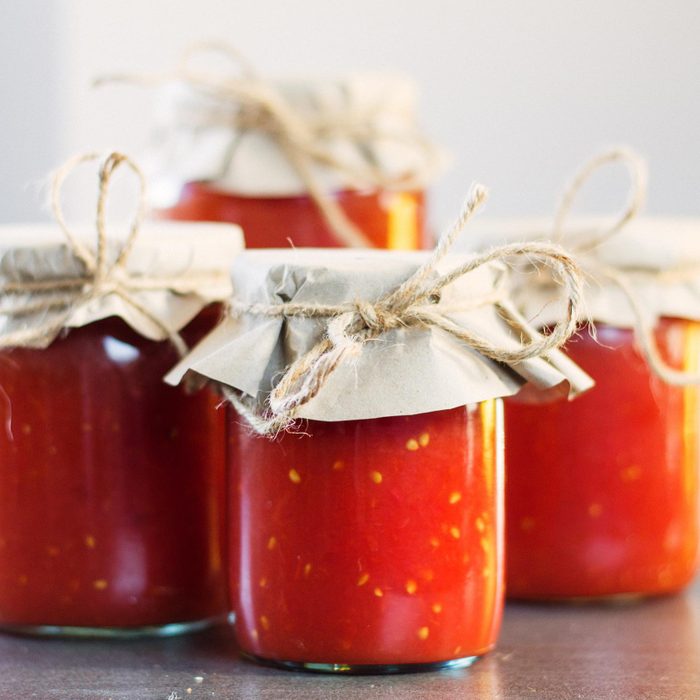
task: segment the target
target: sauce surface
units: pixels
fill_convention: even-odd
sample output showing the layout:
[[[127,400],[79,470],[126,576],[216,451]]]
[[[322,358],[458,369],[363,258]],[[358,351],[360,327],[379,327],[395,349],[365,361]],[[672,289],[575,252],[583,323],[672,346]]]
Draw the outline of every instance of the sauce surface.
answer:
[[[536,406],[506,400],[507,595],[522,598],[582,598],[631,594],[659,594],[675,591],[688,584],[696,569],[698,557],[698,387],[672,387],[655,376],[635,346],[633,331],[597,324],[598,345],[585,331],[565,348],[568,355],[596,380],[595,388],[571,402],[560,401]],[[662,318],[655,335],[664,359],[672,366],[695,372],[700,354],[700,324],[688,321]]]
[[[431,663],[482,654],[494,645],[500,624],[502,604],[502,478],[500,467],[500,401],[492,400],[473,406],[420,415],[333,423],[308,422],[305,435],[286,434],[274,441],[252,435],[234,414],[230,419],[231,500],[232,506],[231,575],[238,639],[243,651],[270,660],[358,665]]]

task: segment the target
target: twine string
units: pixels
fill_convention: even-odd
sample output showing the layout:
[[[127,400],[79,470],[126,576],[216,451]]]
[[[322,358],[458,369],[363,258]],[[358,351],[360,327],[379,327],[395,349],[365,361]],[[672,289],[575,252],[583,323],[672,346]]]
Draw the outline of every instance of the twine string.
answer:
[[[99,153],[87,153],[73,157],[55,172],[52,183],[51,203],[55,219],[69,244],[72,253],[83,265],[85,273],[74,276],[58,276],[34,280],[0,283],[0,297],[4,302],[0,315],[11,317],[19,317],[62,309],[63,313],[47,318],[26,328],[0,333],[0,347],[33,346],[50,343],[69,321],[75,309],[92,301],[114,294],[133,310],[156,326],[182,357],[187,351],[187,347],[180,335],[140,302],[136,294],[143,291],[176,290],[181,293],[194,292],[202,281],[202,274],[186,272],[176,277],[131,276],[126,268],[141,226],[145,211],[145,181],[142,171],[129,157],[114,151],[100,162],[95,224],[96,232],[96,247],[92,249],[78,238],[67,224],[61,202],[61,193],[66,179],[81,164],[100,159]],[[109,260],[106,207],[110,184],[115,173],[121,166],[127,166],[138,179],[139,189],[136,211],[125,240],[119,247],[113,262]]]
[[[629,276],[614,268],[604,268],[600,271],[609,279],[614,282],[621,291],[626,299],[635,319],[635,335],[640,349],[646,361],[656,375],[665,382],[674,386],[692,386],[700,384],[700,373],[679,370],[668,365],[664,359],[656,341],[654,324],[650,322],[649,316],[640,302],[638,293],[634,288]]]
[[[443,237],[429,259],[400,285],[375,301],[359,301],[337,305],[302,304],[293,302],[277,304],[245,304],[236,301],[232,308],[236,314],[286,318],[297,317],[326,319],[325,333],[319,342],[288,366],[268,396],[266,409],[258,410],[252,398],[234,390],[223,388],[224,394],[255,431],[268,436],[291,427],[300,409],[316,396],[343,361],[358,354],[366,343],[391,330],[401,328],[440,329],[496,362],[513,365],[542,355],[564,344],[577,328],[577,319],[582,312],[582,283],[580,271],[574,260],[557,245],[549,243],[529,242],[501,246],[474,257],[441,275],[437,269],[471,218],[486,199],[486,189],[477,185],[472,190],[458,219]],[[471,309],[480,304],[473,299],[466,300],[463,308],[452,304],[446,310],[440,307],[440,293],[451,283],[485,265],[523,256],[533,264],[541,264],[549,268],[556,282],[564,286],[568,301],[566,316],[547,335],[523,331],[516,349],[497,344],[461,326],[448,315]],[[480,303],[500,305],[490,293]]]
[[[586,240],[575,247],[576,252],[583,253],[593,250],[620,231],[641,212],[646,202],[648,185],[648,170],[646,162],[630,148],[618,147],[602,153],[587,161],[575,175],[570,184],[566,187],[553,220],[553,240],[560,242],[564,235],[564,225],[572,210],[574,203],[586,184],[594,174],[607,165],[621,164],[625,166],[630,179],[630,187],[627,200],[623,208],[610,225],[603,226]]]
[[[186,47],[180,58],[178,70],[182,75],[188,75],[197,80],[201,77],[194,69],[192,64],[195,58],[208,53],[222,57],[234,69],[239,71],[243,76],[256,77],[255,67],[248,61],[246,57],[233,46],[225,42],[210,40],[193,42]],[[205,77],[210,77],[210,73],[206,73]]]
[[[345,110],[340,114],[323,112],[316,118],[301,114],[270,81],[260,76],[242,55],[231,46],[214,42],[201,42],[188,47],[174,74],[159,77],[137,76],[105,76],[94,82],[98,85],[113,82],[123,82],[157,85],[174,80],[182,83],[225,104],[234,104],[237,108],[233,115],[209,115],[197,124],[225,125],[237,130],[257,130],[265,133],[274,140],[302,182],[325,222],[340,244],[350,247],[374,247],[372,241],[349,217],[334,197],[325,190],[315,171],[315,166],[322,166],[343,176],[355,187],[390,188],[399,186],[408,189],[420,186],[420,172],[409,172],[396,176],[387,176],[372,162],[364,163],[359,159],[352,163],[335,153],[324,137],[331,135],[359,143],[372,139],[387,139],[408,143],[422,150],[430,167],[439,159],[437,149],[416,131],[409,134],[400,134],[375,127],[365,115],[354,114]],[[203,52],[218,53],[227,58],[237,72],[220,76],[193,69],[192,60]]]
[[[653,372],[664,381],[674,386],[687,386],[700,384],[700,373],[677,370],[666,363],[656,341],[655,333],[633,284],[634,273],[603,264],[595,257],[594,252],[598,247],[618,233],[643,210],[647,196],[648,170],[646,162],[636,153],[629,148],[620,147],[601,153],[585,163],[565,190],[554,218],[553,229],[553,239],[561,243],[564,238],[565,223],[572,209],[573,204],[588,180],[605,165],[621,163],[625,165],[630,179],[630,187],[625,206],[611,224],[593,232],[586,240],[572,246],[573,251],[581,255],[581,263],[593,276],[610,282],[621,291],[633,315],[635,335],[639,348]],[[660,283],[687,279],[697,276],[698,266],[688,266],[658,272],[653,277]],[[647,277],[652,273],[646,272]]]

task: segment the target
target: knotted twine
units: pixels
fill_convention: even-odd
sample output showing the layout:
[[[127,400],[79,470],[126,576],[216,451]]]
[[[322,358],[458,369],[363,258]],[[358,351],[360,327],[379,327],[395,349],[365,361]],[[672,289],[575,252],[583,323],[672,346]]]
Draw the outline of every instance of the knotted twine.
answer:
[[[425,180],[425,170],[432,170],[440,159],[439,150],[416,129],[409,134],[379,129],[367,113],[356,114],[349,110],[331,111],[319,107],[319,114],[312,117],[300,113],[271,82],[257,73],[240,53],[225,44],[208,42],[196,44],[187,49],[174,73],[159,77],[114,75],[100,78],[95,83],[123,82],[157,85],[171,81],[181,82],[225,105],[238,106],[234,114],[210,112],[197,115],[197,127],[227,126],[236,131],[260,131],[275,142],[302,182],[329,228],[340,244],[350,247],[375,247],[363,231],[351,221],[336,200],[323,187],[314,171],[314,166],[322,166],[341,175],[357,189],[419,188]],[[330,138],[347,140],[362,149],[363,145],[377,139],[384,139],[405,143],[424,152],[426,167],[394,177],[387,176],[371,159],[349,163],[333,151],[329,143]],[[240,68],[240,74],[222,77],[193,70],[190,65],[193,56],[205,51],[223,54]],[[228,158],[234,155],[231,147]],[[381,110],[381,103],[375,109]]]
[[[529,242],[501,246],[474,257],[443,274],[438,274],[438,265],[445,257],[476,211],[486,199],[487,191],[477,184],[472,190],[458,219],[441,239],[428,260],[395,289],[376,300],[333,305],[312,304],[289,302],[277,304],[246,304],[234,300],[231,307],[234,314],[266,317],[327,319],[324,335],[317,344],[287,367],[267,398],[265,407],[260,408],[253,397],[225,386],[220,387],[225,397],[258,434],[272,436],[291,427],[300,409],[317,395],[333,372],[345,361],[358,355],[366,343],[393,329],[442,330],[484,356],[497,362],[513,365],[534,357],[542,356],[564,344],[577,329],[577,318],[583,313],[581,273],[575,261],[556,244]],[[480,300],[468,299],[460,307],[440,305],[441,291],[456,280],[485,265],[524,255],[531,263],[538,261],[550,268],[553,278],[566,289],[567,314],[547,336],[534,332],[509,304],[503,286],[497,298],[489,295]],[[512,327],[521,332],[520,344],[515,350],[497,345],[451,320],[449,315],[487,304],[494,304]]]
[[[646,201],[648,177],[647,163],[637,154],[628,148],[619,147],[601,153],[585,163],[565,190],[554,218],[553,239],[561,244],[566,237],[564,233],[565,223],[575,200],[590,177],[605,165],[620,163],[625,166],[630,177],[630,187],[627,203],[612,224],[592,232],[582,241],[567,246],[576,256],[583,269],[595,279],[612,283],[622,292],[635,319],[634,331],[639,346],[646,361],[656,375],[669,384],[679,386],[700,384],[700,373],[690,373],[670,367],[664,360],[655,341],[654,326],[644,308],[634,287],[632,272],[619,267],[603,264],[595,255],[596,248],[618,233],[641,212]],[[644,274],[661,284],[699,276],[700,268],[695,266],[665,270],[654,273],[647,270]]]
[[[94,250],[77,238],[67,225],[61,203],[61,189],[67,177],[79,164],[100,159],[99,153],[87,153],[73,157],[56,171],[52,179],[51,204],[55,219],[69,244],[72,253],[82,265],[84,273],[73,276],[64,276],[58,272],[34,281],[0,282],[0,315],[15,318],[44,312],[43,319],[22,329],[0,331],[0,348],[21,347],[47,347],[67,325],[76,308],[114,294],[135,311],[156,326],[182,356],[186,353],[187,347],[181,336],[142,304],[136,295],[145,291],[172,291],[180,294],[197,293],[204,279],[210,279],[211,272],[186,271],[176,276],[134,275],[128,271],[127,264],[140,230],[145,211],[145,181],[142,171],[129,157],[113,151],[100,163],[98,193],[95,222],[97,242]],[[115,172],[125,164],[137,178],[140,190],[136,212],[124,242],[118,249],[113,260],[109,260],[106,224],[106,204],[110,183]]]

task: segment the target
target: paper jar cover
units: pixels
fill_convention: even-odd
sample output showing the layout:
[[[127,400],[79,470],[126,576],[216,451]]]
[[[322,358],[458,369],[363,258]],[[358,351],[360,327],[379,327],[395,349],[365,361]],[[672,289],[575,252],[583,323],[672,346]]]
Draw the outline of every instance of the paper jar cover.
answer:
[[[416,122],[416,90],[411,80],[391,74],[356,74],[340,80],[289,80],[272,82],[272,87],[313,131],[315,144],[326,150],[343,168],[333,168],[311,161],[311,170],[316,182],[327,191],[364,187],[350,175],[354,172],[375,169],[385,181],[399,183],[409,175],[412,188],[426,186],[444,166],[445,154],[426,139]],[[155,206],[166,207],[174,204],[183,182],[204,181],[220,191],[247,196],[289,196],[305,194],[306,187],[275,139],[260,129],[237,127],[235,122],[241,106],[238,101],[215,96],[184,82],[173,81],[163,85],[156,94],[151,148],[143,160],[154,183],[151,194]]]
[[[652,322],[663,316],[700,320],[700,219],[685,219],[639,218],[631,221],[623,229],[601,244],[579,256],[575,252],[577,244],[587,240],[606,223],[601,219],[578,219],[568,224],[560,243],[577,257],[586,274],[585,301],[586,310],[592,320],[621,327],[636,326],[634,312],[620,286],[604,273],[607,268],[623,274],[636,297],[639,306]],[[480,219],[473,222],[468,235],[457,244],[462,252],[487,249],[492,246],[517,240],[551,240],[551,222],[543,219],[499,220]],[[552,324],[563,315],[563,305],[552,301],[551,289],[532,283],[533,275],[525,275],[518,279],[513,293],[515,301],[526,316],[537,325]]]
[[[334,421],[423,413],[514,394],[528,381],[559,394],[574,394],[591,386],[592,380],[558,350],[511,367],[492,361],[441,329],[406,327],[387,331],[363,345],[360,354],[343,363],[331,374],[317,395],[302,407],[297,416],[313,420]],[[296,249],[245,251],[233,265],[234,299],[245,304],[278,304],[285,301],[303,304],[341,304],[358,300],[375,301],[407,279],[430,254],[419,252]],[[327,319],[265,317],[246,314],[232,315],[197,346],[165,379],[176,384],[190,370],[251,395],[262,407],[274,381],[288,365],[311,349],[324,335]],[[492,302],[449,315],[451,320],[504,347],[512,349],[520,347],[520,336],[503,320]],[[442,290],[437,310],[489,296],[506,269],[498,262],[477,268]],[[464,259],[460,257],[448,256],[438,264],[442,273]]]
[[[153,282],[153,287],[130,292],[148,314],[141,314],[118,294],[106,292],[81,300],[80,289],[75,291],[75,302],[54,308],[44,307],[32,313],[0,314],[0,335],[51,324],[53,318],[59,318],[69,311],[63,327],[80,327],[110,316],[119,316],[144,337],[161,341],[168,336],[148,316],[153,316],[174,332],[180,330],[208,304],[228,298],[231,293],[229,266],[244,245],[239,227],[228,224],[147,222],[142,224],[126,263],[123,275],[139,284],[145,281]],[[86,274],[85,266],[56,224],[18,225],[0,225],[0,287],[10,286],[78,278]],[[40,307],[48,296],[33,292],[10,293],[4,292],[1,309],[9,305],[23,307],[37,302]],[[90,251],[95,245],[94,226],[71,227],[75,236]],[[118,255],[123,240],[111,238],[107,242],[107,259],[112,263]],[[27,344],[34,347],[46,347],[54,337],[46,337]],[[125,278],[119,275],[116,283]]]

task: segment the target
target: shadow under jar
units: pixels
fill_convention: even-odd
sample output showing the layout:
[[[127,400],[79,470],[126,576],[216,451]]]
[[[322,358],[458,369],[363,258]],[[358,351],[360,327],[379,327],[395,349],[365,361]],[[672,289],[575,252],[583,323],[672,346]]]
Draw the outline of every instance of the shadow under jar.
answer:
[[[419,415],[326,423],[311,420],[304,435],[288,434],[274,440],[252,434],[233,410],[229,420],[232,518],[231,575],[238,641],[244,654],[264,663],[294,668],[343,672],[389,672],[465,666],[494,646],[500,624],[503,587],[502,528],[501,399],[494,399],[464,407]]]
[[[615,599],[672,593],[687,585],[697,570],[698,557],[699,388],[671,386],[656,376],[641,355],[631,329],[596,323],[597,342],[585,331],[567,345],[567,353],[597,381],[594,390],[576,401],[530,406],[508,399],[505,406],[507,489],[507,596],[526,599]],[[700,323],[686,319],[662,318],[654,334],[664,362],[677,369],[695,372],[700,358]]]

